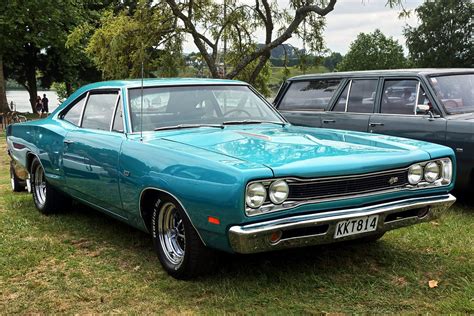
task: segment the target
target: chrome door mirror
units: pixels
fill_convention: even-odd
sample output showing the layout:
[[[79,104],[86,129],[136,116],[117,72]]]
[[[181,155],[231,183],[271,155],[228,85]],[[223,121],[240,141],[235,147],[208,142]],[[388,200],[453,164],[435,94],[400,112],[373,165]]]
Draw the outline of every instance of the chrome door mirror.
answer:
[[[428,113],[431,109],[430,105],[420,104],[419,103],[416,107],[416,110],[417,114],[424,114]]]

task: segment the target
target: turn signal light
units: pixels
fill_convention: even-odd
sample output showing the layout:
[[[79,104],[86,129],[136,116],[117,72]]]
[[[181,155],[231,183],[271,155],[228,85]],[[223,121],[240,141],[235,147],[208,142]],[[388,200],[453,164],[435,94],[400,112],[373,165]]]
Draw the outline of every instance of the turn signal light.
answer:
[[[272,243],[276,243],[281,240],[282,235],[282,231],[277,231],[273,232],[270,236],[270,242]]]
[[[220,225],[220,220],[218,218],[210,216],[208,216],[208,222],[212,224],[219,225]]]

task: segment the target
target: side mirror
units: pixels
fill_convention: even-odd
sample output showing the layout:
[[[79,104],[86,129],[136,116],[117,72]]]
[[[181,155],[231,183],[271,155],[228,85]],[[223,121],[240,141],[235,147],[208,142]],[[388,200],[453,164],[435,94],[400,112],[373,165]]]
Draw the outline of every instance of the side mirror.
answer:
[[[417,113],[424,114],[428,113],[431,109],[430,105],[420,104],[419,103],[416,107],[416,109]]]

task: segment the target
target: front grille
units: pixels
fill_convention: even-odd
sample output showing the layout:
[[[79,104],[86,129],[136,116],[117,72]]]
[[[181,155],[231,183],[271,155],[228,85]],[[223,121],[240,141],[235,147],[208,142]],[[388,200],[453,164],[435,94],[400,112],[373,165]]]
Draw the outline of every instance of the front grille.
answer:
[[[364,193],[389,190],[401,187],[408,185],[407,170],[396,170],[379,173],[333,178],[322,178],[314,181],[288,182],[290,188],[288,200],[299,200],[325,198],[340,196],[354,195]]]

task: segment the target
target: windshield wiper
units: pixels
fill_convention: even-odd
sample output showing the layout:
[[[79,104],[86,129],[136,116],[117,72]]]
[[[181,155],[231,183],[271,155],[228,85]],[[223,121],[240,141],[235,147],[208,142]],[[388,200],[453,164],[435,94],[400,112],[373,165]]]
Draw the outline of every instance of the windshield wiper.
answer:
[[[168,130],[177,129],[195,128],[206,127],[219,128],[221,129],[225,126],[218,124],[178,124],[180,125],[169,126],[159,127],[154,129],[154,131]]]
[[[271,121],[267,121],[249,120],[242,120],[238,121],[225,121],[221,124],[224,125],[235,125],[254,124],[266,124],[264,123],[272,124],[276,124],[284,127],[286,124],[285,122]]]

